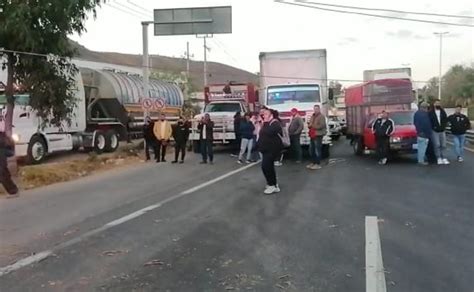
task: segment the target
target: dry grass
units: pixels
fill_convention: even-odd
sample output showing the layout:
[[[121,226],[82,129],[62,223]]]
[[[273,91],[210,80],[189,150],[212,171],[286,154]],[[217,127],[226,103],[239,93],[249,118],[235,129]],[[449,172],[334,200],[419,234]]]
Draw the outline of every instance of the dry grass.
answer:
[[[27,165],[19,167],[18,176],[16,180],[20,189],[25,190],[32,189],[57,183],[70,181],[76,179],[100,172],[120,167],[123,167],[142,162],[140,145],[131,144],[120,148],[116,153],[99,155],[90,152],[88,156],[81,159],[77,159],[38,165]],[[0,186],[0,194],[5,194],[4,190]]]

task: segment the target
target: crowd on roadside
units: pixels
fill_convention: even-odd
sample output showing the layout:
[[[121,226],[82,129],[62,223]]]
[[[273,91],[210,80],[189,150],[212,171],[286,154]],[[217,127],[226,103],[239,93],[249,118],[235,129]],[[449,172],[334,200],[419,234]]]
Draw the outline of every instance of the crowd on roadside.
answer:
[[[417,135],[416,147],[417,151],[417,161],[419,165],[427,165],[431,162],[441,165],[446,165],[450,164],[447,151],[447,135],[446,131],[449,125],[453,140],[453,151],[458,162],[464,162],[464,149],[466,138],[466,133],[471,127],[470,121],[466,115],[462,114],[462,105],[456,106],[454,114],[448,116],[441,104],[440,100],[436,100],[431,105],[425,102],[419,103],[419,109],[414,113],[413,123],[416,129]],[[379,164],[386,165],[390,150],[390,137],[394,130],[395,126],[394,122],[390,119],[388,112],[382,111],[379,118],[373,123],[372,130],[375,136],[376,142],[376,150],[379,161]]]

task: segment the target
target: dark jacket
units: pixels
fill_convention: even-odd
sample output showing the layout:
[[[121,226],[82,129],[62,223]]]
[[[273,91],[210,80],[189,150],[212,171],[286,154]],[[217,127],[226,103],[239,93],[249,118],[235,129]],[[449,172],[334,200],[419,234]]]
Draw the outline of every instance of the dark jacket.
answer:
[[[432,126],[432,130],[436,132],[441,132],[445,131],[448,121],[447,115],[444,109],[441,108],[440,111],[440,116],[441,124],[438,120],[435,109],[431,110],[429,113],[429,114],[431,121]]]
[[[188,139],[190,130],[189,131],[189,127],[188,123],[182,123],[180,124],[178,123],[174,125],[172,129],[172,135],[176,143],[181,144],[185,144]]]
[[[11,137],[8,136],[4,133],[6,132],[0,132],[0,155],[4,155],[6,157],[11,157],[15,155],[15,144]]]
[[[155,137],[153,129],[154,129],[154,122],[151,122],[147,125],[146,123],[143,127],[143,133],[145,141],[152,142],[156,141],[156,137]]]
[[[372,131],[376,137],[388,137],[393,133],[394,129],[394,124],[393,120],[389,119],[385,120],[385,123],[382,118],[378,118],[374,123],[372,127]]]
[[[451,129],[452,134],[457,135],[461,135],[466,134],[467,130],[471,129],[471,125],[470,121],[468,117],[462,114],[458,114],[456,113],[449,116],[448,119]]]
[[[259,139],[257,143],[258,150],[263,153],[268,153],[266,152],[274,153],[274,155],[278,155],[283,149],[283,144],[280,136],[283,135],[282,127],[280,123],[276,119],[270,123],[266,122],[264,123],[259,135]]]
[[[205,140],[209,141],[213,141],[213,134],[214,122],[210,121],[206,124],[205,124],[201,122],[198,124],[198,128],[200,135],[199,134],[200,140],[203,140],[203,128],[206,127],[206,138]]]
[[[234,116],[234,122],[233,120],[234,130],[236,137],[240,138],[241,136],[240,129],[240,125],[242,120],[241,116],[236,116],[238,115]]]
[[[241,138],[246,139],[252,139],[254,136],[253,132],[254,132],[255,128],[254,124],[251,121],[243,120],[240,123],[240,132]]]
[[[424,138],[429,138],[431,137],[432,127],[430,117],[428,112],[420,110],[419,110],[415,113],[414,118],[414,124],[416,128],[417,134],[417,136]]]
[[[302,118],[300,118],[302,117],[298,115],[294,117],[293,118],[290,123],[288,130],[289,135],[291,136],[300,135],[302,132],[304,128],[304,123]]]

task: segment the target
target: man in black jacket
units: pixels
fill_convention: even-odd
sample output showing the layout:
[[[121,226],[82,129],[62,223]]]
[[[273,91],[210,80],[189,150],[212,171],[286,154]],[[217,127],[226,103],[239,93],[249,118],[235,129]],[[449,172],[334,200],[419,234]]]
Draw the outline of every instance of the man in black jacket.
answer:
[[[8,168],[8,157],[14,155],[14,143],[11,138],[6,135],[5,132],[0,132],[0,182],[4,187],[8,194],[9,194],[7,198],[12,198],[18,196],[18,188],[11,178],[10,172]]]
[[[376,142],[376,149],[379,160],[379,164],[384,165],[387,163],[387,159],[390,148],[390,136],[394,130],[394,122],[388,118],[388,112],[382,111],[380,118],[376,119],[372,127],[372,132],[374,133]]]
[[[186,145],[189,135],[189,124],[185,121],[183,117],[180,117],[176,125],[174,125],[172,133],[173,137],[175,141],[175,160],[171,162],[174,164],[178,162],[178,158],[181,151],[181,159],[179,162],[180,164],[184,163],[185,154],[186,150]]]
[[[437,164],[439,165],[446,164],[451,163],[445,158],[444,153],[446,149],[446,135],[445,131],[448,121],[447,115],[444,109],[442,107],[439,99],[434,102],[434,106],[429,113],[432,127],[432,140],[435,153],[437,160]]]
[[[150,155],[149,150],[152,149],[155,154],[155,160],[159,160],[159,158],[157,154],[158,153],[156,147],[157,147],[157,143],[156,138],[153,131],[154,127],[154,123],[148,115],[145,119],[143,130],[145,149],[146,160],[149,161],[150,159]]]
[[[213,134],[214,122],[210,119],[210,115],[206,113],[205,115],[198,125],[198,129],[200,133],[200,144],[201,148],[202,160],[201,164],[207,164],[208,158],[211,165],[213,163]]]
[[[471,129],[471,125],[470,121],[467,116],[466,116],[461,113],[462,109],[462,105],[457,105],[454,113],[447,118],[451,128],[451,133],[453,134],[454,150],[457,156],[458,162],[464,162],[463,155],[464,146],[466,138],[465,135],[467,130]]]

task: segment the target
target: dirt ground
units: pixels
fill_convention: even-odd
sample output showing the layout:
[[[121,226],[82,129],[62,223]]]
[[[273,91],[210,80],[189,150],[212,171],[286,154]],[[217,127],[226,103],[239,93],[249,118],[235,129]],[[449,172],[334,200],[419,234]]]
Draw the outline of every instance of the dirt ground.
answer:
[[[98,155],[94,153],[77,153],[65,152],[50,156],[43,164],[37,165],[26,165],[21,161],[18,162],[18,170],[14,179],[21,190],[28,190],[56,183],[69,181],[96,173],[120,167],[130,166],[130,165],[144,162],[143,144],[137,143],[126,144],[122,146],[114,153],[104,154]],[[2,186],[0,189],[0,196],[6,194]]]

